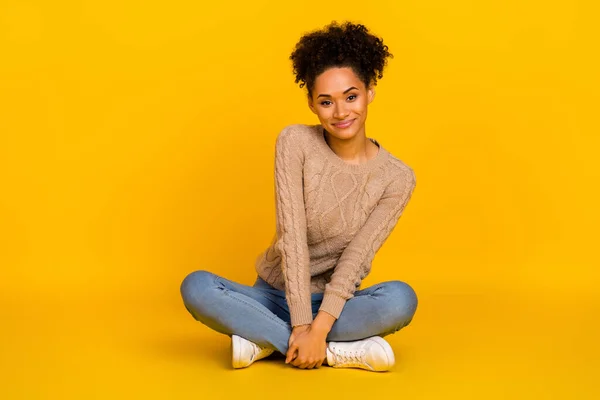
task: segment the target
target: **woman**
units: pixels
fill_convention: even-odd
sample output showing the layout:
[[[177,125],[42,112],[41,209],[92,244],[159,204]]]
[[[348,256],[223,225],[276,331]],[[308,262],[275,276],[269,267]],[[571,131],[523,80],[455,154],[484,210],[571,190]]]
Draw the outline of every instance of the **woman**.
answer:
[[[245,367],[277,351],[286,356],[286,362],[300,368],[318,368],[324,363],[333,367],[355,367],[375,371],[387,371],[394,365],[394,352],[383,336],[394,333],[411,322],[417,306],[417,296],[409,285],[400,281],[383,282],[361,290],[359,286],[370,270],[372,259],[396,225],[413,192],[416,182],[413,170],[389,152],[375,140],[366,136],[365,125],[368,107],[375,95],[374,86],[391,54],[380,38],[372,35],[363,25],[346,22],[340,25],[334,21],[324,29],[303,35],[290,56],[297,82],[306,87],[309,107],[321,123],[316,125],[293,124],[283,128],[275,141],[275,164],[276,233],[271,243],[256,259],[257,279],[253,286],[242,285],[207,271],[195,271],[184,279],[181,289],[184,304],[196,320],[232,338],[232,363],[234,368]]]

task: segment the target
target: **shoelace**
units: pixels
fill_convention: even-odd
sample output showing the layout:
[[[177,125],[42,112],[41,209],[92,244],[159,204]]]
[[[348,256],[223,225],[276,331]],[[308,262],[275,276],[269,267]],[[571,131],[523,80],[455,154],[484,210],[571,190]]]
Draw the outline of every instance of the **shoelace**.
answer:
[[[347,350],[342,349],[332,346],[331,350],[335,356],[336,364],[341,360],[341,364],[351,366],[361,365],[366,362],[364,358],[366,351],[365,349]]]

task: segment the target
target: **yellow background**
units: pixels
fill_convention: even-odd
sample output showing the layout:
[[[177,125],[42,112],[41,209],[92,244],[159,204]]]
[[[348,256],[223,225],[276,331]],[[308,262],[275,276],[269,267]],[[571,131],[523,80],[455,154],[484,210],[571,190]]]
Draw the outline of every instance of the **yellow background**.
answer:
[[[527,399],[598,398],[600,298],[598,294],[599,150],[598,8],[593,1],[353,1],[252,2],[44,1],[0,1],[0,222],[1,398],[234,398],[291,398],[376,396],[412,398]],[[268,245],[275,228],[273,181],[274,140],[280,129],[290,123],[317,123],[292,75],[289,55],[300,35],[337,19],[364,23],[388,44],[393,54],[369,111],[367,134],[416,170],[417,188],[397,227],[378,254],[364,286],[388,279],[403,279],[416,289],[420,303],[412,325],[389,337],[398,362],[390,374],[325,368],[308,372],[290,367],[275,359],[261,361],[244,370],[231,370],[228,338],[199,324],[184,310],[179,295],[179,283],[191,270],[206,269],[244,284],[254,282],[254,257]]]

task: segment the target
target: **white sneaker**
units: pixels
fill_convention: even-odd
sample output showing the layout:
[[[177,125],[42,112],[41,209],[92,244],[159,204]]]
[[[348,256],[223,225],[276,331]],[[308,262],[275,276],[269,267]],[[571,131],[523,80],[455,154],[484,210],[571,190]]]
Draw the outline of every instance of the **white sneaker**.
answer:
[[[373,371],[388,371],[395,363],[394,353],[389,343],[379,336],[374,336],[362,340],[346,342],[328,342],[327,351],[327,362],[329,366],[336,368],[352,367],[365,369]]]
[[[236,335],[232,335],[232,362],[233,368],[243,368],[249,366],[254,362],[268,356],[274,352],[274,349],[264,348],[246,339]]]

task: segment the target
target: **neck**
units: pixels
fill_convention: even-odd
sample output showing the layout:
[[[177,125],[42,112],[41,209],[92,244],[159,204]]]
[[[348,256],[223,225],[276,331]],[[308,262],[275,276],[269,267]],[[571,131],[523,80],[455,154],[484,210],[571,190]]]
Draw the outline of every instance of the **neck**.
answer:
[[[326,142],[336,155],[345,161],[360,163],[367,161],[371,158],[370,145],[373,142],[367,138],[364,126],[359,132],[352,137],[347,139],[340,139],[334,136],[325,129],[323,129],[323,134]],[[378,148],[378,146],[373,143],[372,145]]]

